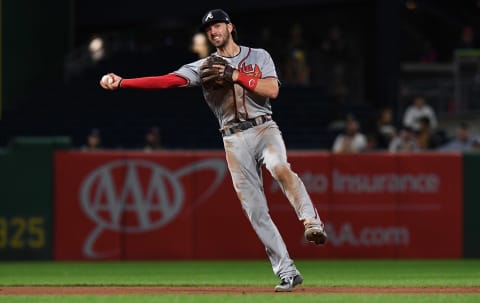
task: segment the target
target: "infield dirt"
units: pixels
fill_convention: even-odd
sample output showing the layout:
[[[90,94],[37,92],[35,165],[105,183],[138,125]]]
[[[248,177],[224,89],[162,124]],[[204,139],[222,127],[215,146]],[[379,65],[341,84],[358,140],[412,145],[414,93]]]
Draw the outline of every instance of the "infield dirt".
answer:
[[[70,286],[66,287],[48,286],[14,286],[10,287],[0,287],[0,295],[116,295],[139,294],[258,294],[273,293],[273,287],[261,286],[188,286],[82,286]],[[301,286],[294,289],[292,293],[301,294],[480,294],[480,287],[374,287],[346,287],[342,286],[336,287]]]

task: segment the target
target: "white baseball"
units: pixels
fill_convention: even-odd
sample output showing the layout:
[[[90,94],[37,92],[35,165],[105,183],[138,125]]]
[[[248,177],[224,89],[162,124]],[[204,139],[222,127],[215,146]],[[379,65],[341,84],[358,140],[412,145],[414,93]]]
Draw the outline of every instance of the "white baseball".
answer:
[[[108,75],[104,75],[101,80],[104,83],[112,84],[114,82],[114,78]]]

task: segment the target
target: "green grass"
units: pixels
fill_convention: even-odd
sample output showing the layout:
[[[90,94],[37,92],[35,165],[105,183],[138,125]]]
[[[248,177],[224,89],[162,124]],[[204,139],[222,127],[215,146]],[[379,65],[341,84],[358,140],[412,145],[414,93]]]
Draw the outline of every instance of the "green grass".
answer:
[[[0,286],[27,285],[114,285],[151,286],[155,285],[172,286],[248,285],[261,286],[273,286],[278,282],[267,261],[215,261],[179,261],[175,262],[8,262],[0,263]],[[360,261],[327,260],[317,261],[305,261],[295,262],[305,278],[304,286],[480,286],[480,260]],[[312,302],[480,302],[480,294],[408,295],[391,294],[367,295],[326,294],[322,295],[309,295],[297,293],[264,295],[146,295],[84,296],[0,296],[0,302],[87,302],[91,303],[102,302],[117,302],[121,303],[142,302],[291,302],[307,303]]]
[[[206,261],[186,261],[178,262],[38,262],[0,263],[0,285],[158,285],[203,286],[212,285],[274,285],[279,280],[273,275],[268,261],[218,261],[214,262]],[[428,261],[296,261],[297,266],[305,278],[305,285],[342,286],[480,286],[480,260]]]

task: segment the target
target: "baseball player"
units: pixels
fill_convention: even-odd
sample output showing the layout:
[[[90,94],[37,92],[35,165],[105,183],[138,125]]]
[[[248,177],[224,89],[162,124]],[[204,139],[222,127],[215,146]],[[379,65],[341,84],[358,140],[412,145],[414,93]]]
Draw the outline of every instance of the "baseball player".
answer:
[[[227,13],[219,8],[206,12],[202,20],[202,28],[216,51],[212,56],[184,65],[172,73],[160,76],[125,79],[115,74],[111,73],[102,78],[100,84],[104,89],[113,90],[129,88],[138,89],[163,89],[175,87],[202,86],[205,100],[218,119],[225,149],[227,162],[235,190],[244,210],[256,233],[264,245],[274,272],[282,280],[275,287],[275,292],[291,291],[297,285],[303,282],[303,278],[289,255],[285,244],[276,226],[270,217],[262,181],[261,168],[263,164],[279,184],[305,228],[305,238],[310,242],[317,244],[325,244],[327,237],[324,226],[300,178],[291,169],[287,159],[285,145],[279,128],[272,118],[270,100],[277,97],[279,90],[279,83],[273,61],[267,51],[238,45],[236,41],[236,30]]]

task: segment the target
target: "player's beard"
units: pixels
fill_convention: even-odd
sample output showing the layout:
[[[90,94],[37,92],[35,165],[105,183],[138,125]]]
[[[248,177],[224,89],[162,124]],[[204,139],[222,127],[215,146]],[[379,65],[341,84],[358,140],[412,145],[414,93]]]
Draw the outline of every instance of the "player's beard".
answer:
[[[214,39],[214,37],[213,36],[209,36],[209,39],[213,46],[218,49],[221,49],[227,46],[231,38],[231,35],[227,28],[225,31],[220,34],[222,35],[216,34],[215,36],[221,37],[220,38],[218,41]]]

